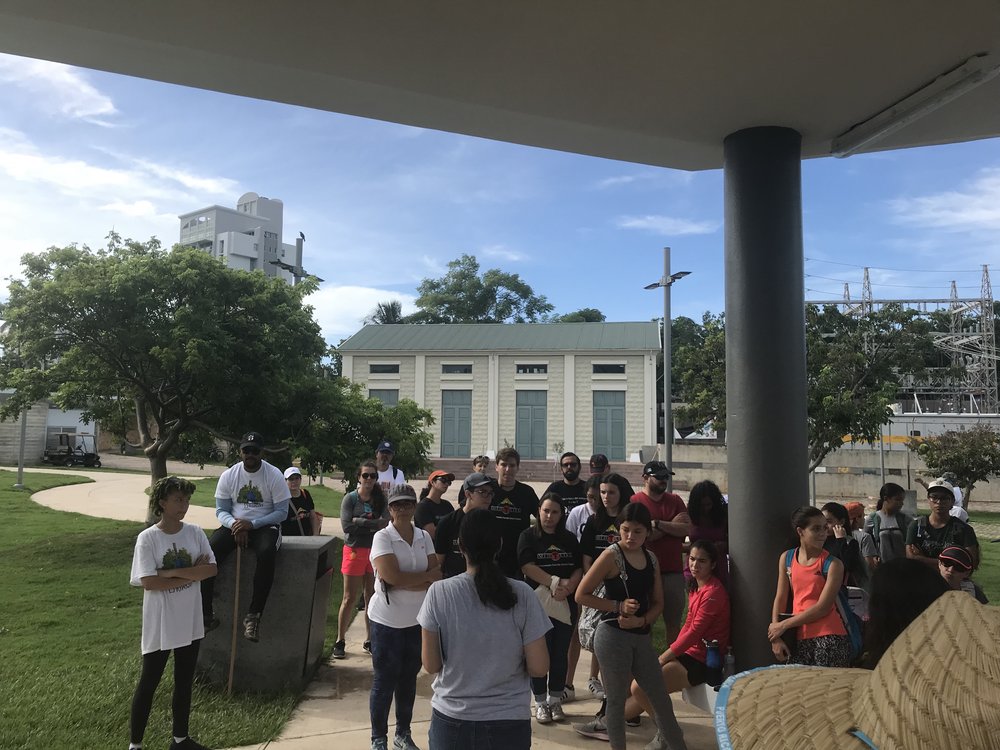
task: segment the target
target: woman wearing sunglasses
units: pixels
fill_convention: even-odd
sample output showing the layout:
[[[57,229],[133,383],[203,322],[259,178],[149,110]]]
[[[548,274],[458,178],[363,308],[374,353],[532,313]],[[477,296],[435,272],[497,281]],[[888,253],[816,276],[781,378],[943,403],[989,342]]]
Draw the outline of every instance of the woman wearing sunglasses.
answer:
[[[434,539],[437,525],[442,518],[454,510],[454,506],[448,501],[443,499],[443,495],[450,487],[455,478],[453,474],[439,470],[436,470],[429,475],[427,486],[421,490],[420,497],[413,520],[416,527],[425,531]]]
[[[374,461],[365,461],[358,470],[358,488],[343,497],[341,508],[341,523],[345,537],[341,569],[344,581],[343,597],[338,616],[338,633],[332,654],[334,658],[345,658],[345,637],[353,607],[363,588],[366,601],[370,601],[374,591],[374,570],[369,560],[374,534],[389,524],[389,514],[385,495],[378,482],[378,469]],[[366,635],[363,647],[366,652],[371,653],[369,617],[366,611],[365,618]]]

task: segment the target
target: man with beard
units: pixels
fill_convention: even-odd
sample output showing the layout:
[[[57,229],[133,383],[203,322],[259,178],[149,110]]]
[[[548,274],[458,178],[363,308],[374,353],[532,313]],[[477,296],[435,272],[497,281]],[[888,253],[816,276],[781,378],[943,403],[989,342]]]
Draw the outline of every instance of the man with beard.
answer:
[[[245,639],[258,642],[260,621],[273,581],[277,551],[280,544],[280,523],[286,519],[290,492],[280,469],[261,459],[263,437],[258,432],[249,432],[242,438],[240,449],[242,461],[229,468],[220,476],[215,494],[216,514],[222,525],[211,536],[209,542],[220,570],[225,559],[236,547],[253,549],[256,557],[252,599],[243,623]],[[203,613],[206,633],[219,625],[213,611],[214,576],[201,581]]]
[[[643,490],[632,497],[632,502],[640,502],[649,509],[652,520],[652,531],[647,538],[645,546],[658,560],[663,586],[664,606],[663,611],[666,633],[665,640],[669,643],[676,639],[681,627],[680,621],[685,609],[686,599],[682,552],[683,540],[690,532],[691,527],[690,518],[683,500],[677,495],[666,491],[668,477],[674,474],[662,461],[651,461],[645,464],[643,471]]]
[[[586,483],[580,479],[581,465],[580,459],[574,452],[565,452],[559,459],[560,469],[563,475],[563,480],[552,482],[543,494],[554,493],[561,498],[564,514],[568,514],[572,509],[587,502]]]

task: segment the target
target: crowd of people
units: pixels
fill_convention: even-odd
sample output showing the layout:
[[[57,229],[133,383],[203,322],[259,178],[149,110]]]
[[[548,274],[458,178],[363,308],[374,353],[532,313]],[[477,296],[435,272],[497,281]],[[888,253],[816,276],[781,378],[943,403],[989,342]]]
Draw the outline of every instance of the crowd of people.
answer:
[[[687,502],[666,488],[673,471],[659,460],[645,463],[638,492],[600,454],[590,458],[588,478],[576,453],[559,456],[561,475],[539,497],[531,486],[518,480],[521,456],[509,446],[495,454],[495,477],[489,474],[491,458],[479,455],[452,501],[445,497],[457,478],[451,472],[433,471],[418,494],[392,464],[393,444],[382,440],[372,461],[364,461],[341,505],[343,591],[333,658],[347,658],[346,633],[356,606],[364,612],[364,649],[371,657],[373,678],[369,702],[372,750],[419,750],[410,732],[419,670],[434,674],[430,743],[433,748],[530,747],[532,725],[566,721],[581,651],[588,650],[587,692],[602,701],[594,719],[573,726],[579,734],[607,741],[613,750],[626,748],[626,729],[648,714],[658,730],[646,750],[687,747],[668,695],[687,688],[720,684],[730,644],[728,503],[717,485],[707,479],[692,486]],[[800,507],[789,520],[797,544],[779,554],[771,620],[766,635],[777,662],[828,667],[875,666],[899,634],[943,593],[954,589],[985,603],[986,594],[971,578],[979,563],[979,545],[973,528],[955,512],[956,488],[944,477],[926,483],[929,512],[911,517],[903,512],[905,489],[885,483],[870,515],[860,503]],[[171,651],[174,655],[173,749],[194,750],[204,747],[188,736],[192,678],[200,640],[219,623],[213,612],[213,580],[218,568],[236,547],[254,551],[253,595],[242,624],[245,639],[258,642],[281,535],[316,533],[322,520],[296,466],[282,472],[261,458],[262,436],[248,432],[240,446],[242,460],[221,475],[216,492],[217,515],[222,525],[209,537],[183,520],[194,487],[173,476],[154,485],[149,506],[159,522],[139,535],[131,583],[144,589],[141,675],[132,706],[130,749],[140,748],[153,697]],[[668,647],[658,655],[650,634],[661,617]],[[863,592],[861,613],[851,608],[848,590]],[[395,731],[390,744],[389,717],[394,705]],[[866,620],[863,644],[859,641],[861,620]]]

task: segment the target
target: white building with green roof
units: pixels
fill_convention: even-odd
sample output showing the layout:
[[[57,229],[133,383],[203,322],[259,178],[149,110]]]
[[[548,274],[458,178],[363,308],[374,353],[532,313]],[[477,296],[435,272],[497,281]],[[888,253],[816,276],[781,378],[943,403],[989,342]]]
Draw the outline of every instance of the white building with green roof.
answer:
[[[523,459],[543,459],[570,449],[584,457],[603,452],[613,461],[628,460],[645,445],[656,445],[656,358],[661,349],[657,322],[618,323],[479,324],[399,324],[366,326],[340,345],[344,376],[364,386],[370,395],[391,406],[405,397],[434,413],[432,454],[441,457],[470,457],[484,452],[491,455],[507,444],[516,447]]]

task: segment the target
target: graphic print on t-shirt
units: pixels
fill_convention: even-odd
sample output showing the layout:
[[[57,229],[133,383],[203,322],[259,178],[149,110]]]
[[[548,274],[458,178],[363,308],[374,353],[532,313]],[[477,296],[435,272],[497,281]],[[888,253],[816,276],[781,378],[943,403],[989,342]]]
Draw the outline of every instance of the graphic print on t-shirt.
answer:
[[[522,509],[511,501],[510,499],[506,497],[490,506],[490,511],[496,514],[498,513],[505,517],[509,517],[513,519],[520,519],[522,513]]]
[[[193,566],[193,559],[189,551],[183,547],[179,549],[175,543],[172,548],[164,553],[161,567],[167,569],[173,569],[189,567]]]
[[[264,499],[261,490],[253,485],[251,480],[239,490],[237,497],[237,502],[245,505],[248,507],[263,507],[264,503]]]
[[[557,545],[551,544],[540,557],[544,557],[554,563],[558,563],[562,560],[573,560],[573,553],[563,549]]]

